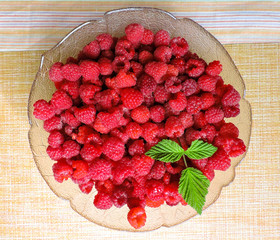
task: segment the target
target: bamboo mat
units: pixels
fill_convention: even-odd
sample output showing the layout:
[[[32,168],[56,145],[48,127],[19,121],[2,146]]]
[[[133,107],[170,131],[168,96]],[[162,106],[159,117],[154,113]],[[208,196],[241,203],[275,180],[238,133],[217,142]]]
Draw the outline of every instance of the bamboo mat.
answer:
[[[0,201],[0,239],[110,239],[135,240],[146,239],[150,240],[177,239],[228,239],[280,239],[280,196],[279,192],[280,168],[279,142],[280,128],[280,44],[271,44],[237,44],[225,46],[237,65],[245,81],[247,90],[246,97],[252,106],[253,122],[251,141],[247,156],[236,169],[236,177],[233,183],[224,188],[219,199],[200,216],[176,226],[169,228],[163,227],[152,232],[140,233],[123,232],[104,228],[89,222],[71,209],[68,202],[57,197],[49,188],[39,173],[33,160],[28,141],[27,134],[29,127],[27,116],[27,104],[29,92],[40,62],[42,51],[4,52],[0,53]]]

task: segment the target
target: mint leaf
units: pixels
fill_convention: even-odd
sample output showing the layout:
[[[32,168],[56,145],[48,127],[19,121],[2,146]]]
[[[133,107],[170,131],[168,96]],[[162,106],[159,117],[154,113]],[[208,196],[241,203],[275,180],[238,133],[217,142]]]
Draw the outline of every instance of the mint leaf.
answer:
[[[213,145],[208,143],[201,140],[196,140],[192,142],[191,145],[185,152],[188,158],[193,159],[201,159],[210,157],[217,151],[217,147],[213,146]]]
[[[184,169],[181,174],[178,191],[182,196],[185,201],[201,215],[202,214],[202,210],[205,203],[205,198],[208,192],[208,188],[210,184],[210,181],[204,176],[202,172],[197,169],[190,167],[185,169]]]
[[[165,162],[175,162],[180,160],[184,153],[185,152],[183,148],[181,147],[175,142],[171,140],[164,139],[156,145],[154,146],[148,151],[144,154],[156,160],[162,161]]]

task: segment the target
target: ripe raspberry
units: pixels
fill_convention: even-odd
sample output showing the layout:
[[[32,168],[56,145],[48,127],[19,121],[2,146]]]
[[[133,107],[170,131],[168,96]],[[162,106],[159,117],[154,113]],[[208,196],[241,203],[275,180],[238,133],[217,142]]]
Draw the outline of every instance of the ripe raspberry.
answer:
[[[155,105],[150,108],[150,116],[151,120],[157,123],[158,123],[162,122],[165,118],[165,110],[163,106],[159,105]]]
[[[58,162],[54,164],[52,168],[54,175],[55,180],[61,183],[65,180],[67,180],[72,175],[73,171],[72,167],[69,165],[64,161],[58,161]]]
[[[239,130],[234,124],[229,122],[230,123],[225,123],[221,128],[219,132],[219,135],[222,136],[226,136],[234,138],[237,138],[239,135]]]
[[[126,130],[125,131],[128,136],[132,139],[136,139],[140,138],[141,134],[142,136],[142,131],[143,131],[141,127],[138,123],[134,122],[130,122],[126,127]]]
[[[241,97],[238,91],[235,89],[230,85],[229,86],[227,90],[223,96],[222,101],[223,106],[234,106],[238,104],[241,98]]]
[[[182,58],[176,58],[172,59],[170,63],[178,69],[179,73],[180,74],[184,74],[185,72],[185,64],[186,64],[184,59]]]
[[[143,65],[144,65],[148,63],[153,61],[154,59],[154,57],[152,53],[148,51],[144,50],[140,52],[139,55],[139,62]]]
[[[126,178],[131,177],[134,175],[134,169],[129,162],[131,161],[131,160],[127,158],[123,158],[112,170],[112,172],[113,180],[114,184],[119,185],[123,183]]]
[[[179,71],[177,67],[171,64],[168,64],[168,69],[166,73],[166,75],[171,76],[178,76],[179,75]]]
[[[79,97],[79,93],[80,81],[71,82],[69,81],[64,81],[60,88],[62,90],[63,90],[69,94],[73,100],[78,98]]]
[[[187,106],[187,100],[185,96],[182,92],[177,92],[179,93],[175,93],[169,101],[170,102],[168,102],[171,108],[176,111],[183,111]]]
[[[136,78],[135,74],[130,72],[128,73],[127,74],[124,70],[120,70],[120,71],[117,75],[115,79],[116,79],[116,87],[119,88],[125,88],[132,87],[136,85]]]
[[[72,140],[76,140],[77,142],[81,144],[85,144],[87,142],[91,141],[92,135],[96,137],[100,137],[91,127],[84,125],[79,127],[77,135],[76,133],[72,133]]]
[[[132,159],[132,166],[133,166],[135,170],[135,174],[139,176],[143,176],[147,175],[150,171],[154,163],[154,159],[151,158],[145,155],[135,155]]]
[[[72,161],[72,166],[74,170],[72,177],[76,179],[81,179],[85,177],[87,175],[88,171],[88,166],[87,162],[86,162],[82,160]]]
[[[103,33],[99,35],[96,38],[96,39],[99,45],[101,50],[110,50],[111,47],[113,43],[113,39],[111,35],[106,33]]]
[[[116,91],[114,90],[108,89],[103,91],[95,93],[94,99],[97,107],[98,105],[102,110],[106,110],[110,109],[115,105],[118,103],[119,99],[118,99],[119,97]]]
[[[46,150],[47,153],[52,160],[57,160],[61,159],[63,154],[63,150],[61,146],[57,147],[59,148],[54,148],[50,146],[48,146]]]
[[[146,106],[142,105],[136,108],[131,111],[131,117],[135,122],[140,123],[144,123],[148,121],[150,117],[150,112],[148,108]]]
[[[219,61],[214,61],[210,63],[209,62],[208,66],[207,66],[205,71],[206,73],[207,74],[211,76],[216,76],[220,74],[222,70],[222,66]]]
[[[100,145],[87,143],[86,142],[80,152],[81,157],[85,160],[89,162],[96,158],[100,156],[102,152],[102,150]]]
[[[113,68],[111,60],[108,58],[102,57],[104,58],[99,58],[98,63],[100,71],[100,74],[104,76],[105,74],[105,76],[110,75],[113,73]]]
[[[215,104],[215,99],[212,93],[203,93],[201,96],[202,106],[202,110],[206,110]]]
[[[115,54],[118,56],[122,55],[126,57],[129,61],[130,60],[134,57],[135,53],[135,51],[133,47],[131,42],[127,40],[118,40],[118,41],[115,47]]]
[[[75,108],[74,113],[75,117],[81,122],[85,124],[90,124],[94,122],[95,118],[96,111],[94,106],[92,105],[87,105],[80,108]]]
[[[144,29],[144,31],[142,39],[140,42],[141,44],[148,45],[152,44],[154,40],[154,35],[152,31],[148,29]]]
[[[129,109],[133,109],[141,105],[144,99],[143,100],[143,96],[141,92],[135,89],[131,88],[126,88],[121,90],[121,99],[123,103],[124,106]]]
[[[46,101],[42,99],[37,101],[33,104],[34,108],[33,114],[36,118],[41,120],[45,120],[49,119],[55,115],[55,111],[52,105],[50,104]]]
[[[53,116],[53,117],[44,121],[44,126],[43,124],[44,129],[48,132],[50,132],[54,130],[61,130],[63,126],[63,125],[60,118],[56,116]]]
[[[187,112],[191,114],[195,114],[199,112],[201,109],[202,105],[202,101],[200,97],[196,96],[192,96],[188,97],[187,101],[188,103],[186,108]]]
[[[158,85],[156,88],[156,89],[154,93],[154,97],[156,102],[161,103],[163,103],[167,101],[170,97],[170,93],[166,91],[165,87],[161,85]]]
[[[73,63],[68,63],[61,67],[61,73],[63,77],[64,78],[69,81],[75,81],[79,80],[80,76],[81,78],[81,73],[80,69],[78,65]]]
[[[108,179],[104,181],[96,181],[96,183],[95,187],[98,192],[102,192],[110,194],[112,193],[114,189],[114,185],[112,181],[109,179]]]
[[[225,171],[230,167],[231,163],[231,161],[227,154],[223,149],[219,148],[214,154],[212,157],[208,158],[208,160],[207,167],[214,170],[218,170]]]
[[[196,129],[200,129],[201,128],[207,124],[207,122],[205,118],[205,114],[203,112],[199,112],[193,115],[194,124],[194,126]]]
[[[143,199],[142,199],[135,197],[129,197],[127,200],[127,205],[129,209],[136,208],[136,207],[140,207],[144,208],[146,205],[146,201]]]
[[[152,77],[146,74],[143,74],[138,80],[139,89],[143,95],[145,97],[152,96],[152,93],[156,90],[157,86],[157,84]]]
[[[80,70],[83,77],[85,81],[97,80],[99,76],[100,72],[100,68],[98,63],[93,61],[87,60],[83,60],[85,61],[81,61],[80,66]]]
[[[68,140],[64,142],[62,147],[63,149],[63,157],[65,158],[69,158],[69,159],[75,156],[79,155],[80,151],[80,145],[76,142],[72,140]]]
[[[134,44],[138,44],[142,39],[144,34],[144,27],[142,25],[135,23],[133,23],[126,26],[125,31],[126,35],[128,40]]]
[[[124,56],[116,56],[113,61],[112,64],[113,71],[117,73],[121,70],[125,70],[123,71],[126,72],[130,69],[130,61]]]
[[[146,193],[148,198],[154,201],[157,201],[163,198],[164,189],[164,185],[162,181],[158,180],[157,180],[151,179],[153,180],[147,180],[145,187],[146,189]]]
[[[166,103],[164,104],[165,112],[165,118],[169,117],[170,116],[177,116],[179,115],[181,111],[175,110],[172,108],[171,107],[169,104],[170,103]]]
[[[198,85],[200,89],[207,92],[211,92],[215,90],[216,83],[216,79],[215,78],[208,75],[205,75],[201,76],[198,80]]]
[[[179,137],[183,135],[184,131],[184,127],[178,118],[174,116],[170,116],[166,121],[165,126],[165,130],[166,136],[171,137]]]
[[[106,210],[106,209],[110,209],[113,205],[113,203],[111,199],[111,196],[109,194],[102,192],[98,192],[95,196],[94,201],[95,202],[93,202],[96,208]]]
[[[246,151],[246,147],[244,143],[241,139],[228,137],[218,137],[216,138],[215,139],[215,145],[219,147],[223,147],[223,148],[227,154],[231,157],[236,157],[242,154]]]
[[[130,64],[132,71],[136,76],[137,77],[138,77],[142,74],[143,70],[143,66],[138,62],[134,61],[131,61]]]
[[[206,158],[197,160],[193,159],[190,159],[190,160],[194,166],[195,167],[200,170],[201,170],[207,165],[208,159],[209,158]]]
[[[186,72],[190,78],[191,77],[196,78],[201,76],[205,70],[205,62],[203,60],[199,59],[189,59],[186,63]]]
[[[190,144],[195,140],[200,139],[202,136],[200,131],[195,130],[192,128],[188,128],[185,132],[185,138],[188,145],[192,145]]]
[[[160,30],[155,34],[154,39],[154,44],[156,47],[161,46],[168,46],[170,42],[170,36],[168,32],[164,30]]]
[[[144,226],[145,225],[147,216],[146,217],[145,209],[141,207],[136,207],[131,209],[130,208],[129,214],[128,212],[127,218],[131,226],[135,228],[136,229],[138,229]]]
[[[136,155],[140,155],[145,153],[144,141],[141,139],[142,140],[137,140],[135,141],[129,146],[128,151],[129,155],[133,156]]]
[[[161,206],[163,203],[164,205],[164,198],[161,199],[157,201],[154,201],[150,200],[147,196],[145,199],[145,202],[148,207],[157,208]]]
[[[168,63],[170,60],[172,56],[172,51],[169,47],[165,46],[159,46],[159,48],[158,46],[154,52],[154,57],[156,61]]]
[[[188,52],[189,46],[187,42],[184,38],[180,37],[174,37],[170,42],[170,47],[172,51],[172,55],[179,57],[183,56]]]
[[[165,163],[166,171],[174,175],[175,174],[180,173],[183,169],[183,167],[177,162],[173,163]]]
[[[119,138],[115,137],[109,137],[103,144],[102,149],[104,154],[108,157],[114,161],[118,161],[118,160],[122,159],[123,156],[125,151],[125,147],[124,144]]]
[[[128,193],[127,192],[125,188],[121,187],[116,187],[118,188],[115,188],[111,196],[111,199],[115,207],[120,208],[126,204],[127,204]]]
[[[64,79],[63,78],[61,70],[61,67],[64,65],[60,62],[57,62],[53,64],[49,71],[49,76],[50,80],[52,80],[54,82],[60,82]]]
[[[159,130],[158,131],[158,126],[156,124],[149,122],[145,123],[142,126],[143,131],[142,136],[147,142],[151,142],[154,141],[154,140],[157,135]]]
[[[240,111],[239,107],[235,106],[223,106],[222,108],[224,113],[224,117],[228,118],[235,117],[239,115]]]
[[[224,117],[224,113],[222,109],[216,107],[213,107],[209,108],[209,109],[205,111],[205,118],[208,123],[216,123],[222,120],[223,120]]]
[[[179,193],[178,190],[178,184],[177,182],[173,182],[165,186],[164,191],[164,199],[169,206],[173,206],[177,205],[180,201],[182,197]]]
[[[91,165],[90,166],[88,171],[91,179],[94,180],[104,181],[110,178],[112,174],[111,169],[112,171],[112,164],[109,160],[100,158],[95,158]]]
[[[148,178],[151,179],[155,179],[159,180],[159,179],[163,178],[164,175],[166,170],[165,171],[165,166],[163,162],[157,161],[155,161],[154,164],[151,169],[150,173],[148,174]]]
[[[71,98],[65,91],[61,90],[57,90],[53,95],[51,101],[51,105],[56,109],[64,110],[69,108],[71,107],[73,103]]]
[[[102,134],[106,134],[110,132],[110,130],[115,129],[113,128],[119,127],[120,119],[121,121],[121,116],[119,116],[113,113],[112,114],[110,113],[100,112],[98,113],[93,126],[96,131],[102,133]]]
[[[87,104],[93,104],[95,103],[94,98],[95,93],[101,91],[101,87],[91,84],[84,84],[82,85],[81,85],[79,90],[80,96],[83,102]]]
[[[121,127],[120,128],[116,128],[110,131],[110,135],[116,137],[120,138],[122,141],[122,142],[126,144],[129,139],[129,135],[126,133],[125,128]]]
[[[83,193],[88,194],[91,192],[94,185],[94,182],[93,181],[89,181],[85,183],[80,183],[79,186],[80,189]]]
[[[217,132],[214,126],[212,125],[208,124],[204,126],[203,126],[201,130],[201,138],[205,141],[209,143],[212,143],[217,134]]]
[[[207,164],[202,170],[201,168],[202,173],[210,180],[208,181],[212,181],[215,175],[215,173],[213,169],[208,167]]]
[[[102,51],[101,52],[100,57],[104,58],[103,57],[110,59],[112,62],[115,56],[112,50],[104,50]]]
[[[193,126],[194,122],[193,120],[193,116],[190,114],[186,112],[181,112],[179,116],[178,117],[180,121],[185,129],[190,127]]]
[[[165,77],[164,75],[165,83],[165,88],[168,92],[173,93],[178,93],[182,88],[182,87],[180,79],[174,76],[172,76],[166,75]]]
[[[84,47],[82,51],[85,56],[89,58],[94,59],[98,58],[98,57],[100,54],[100,48],[99,44],[97,40],[94,40]]]
[[[182,86],[182,92],[186,95],[184,96],[188,96],[198,93],[200,91],[199,87],[196,81],[192,79],[187,79],[181,84]]]
[[[162,81],[161,79],[166,73],[168,68],[166,63],[161,62],[157,62],[153,61],[154,62],[149,62],[149,63],[145,65],[144,71],[149,75],[154,78],[154,79],[159,85]]]
[[[67,110],[63,113],[61,115],[61,119],[63,123],[65,123],[74,128],[78,127],[81,123],[74,115],[70,109]]]
[[[62,133],[56,130],[52,131],[51,131],[49,136],[48,138],[48,142],[51,147],[56,148],[57,148],[62,145],[64,141],[64,137]]]

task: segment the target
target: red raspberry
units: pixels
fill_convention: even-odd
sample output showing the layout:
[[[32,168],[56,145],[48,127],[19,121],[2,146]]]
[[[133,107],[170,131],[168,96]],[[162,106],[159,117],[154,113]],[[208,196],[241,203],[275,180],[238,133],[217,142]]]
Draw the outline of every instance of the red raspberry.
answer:
[[[157,123],[162,122],[165,118],[165,110],[163,106],[159,105],[155,105],[150,108],[150,116],[151,120]]]
[[[80,76],[81,78],[81,73],[80,69],[78,65],[73,63],[68,63],[61,67],[61,73],[63,77],[64,78],[69,81],[75,81],[79,80]]]
[[[139,62],[143,65],[147,64],[148,63],[153,61],[154,57],[152,53],[148,51],[144,50],[145,51],[141,51],[139,54]]]
[[[169,172],[165,172],[164,176],[163,177],[163,181],[165,185],[166,183],[166,185],[170,183],[171,175]]]
[[[103,33],[99,35],[96,38],[96,39],[99,45],[101,50],[110,50],[111,47],[113,43],[113,39],[111,35],[106,33]]]
[[[199,112],[202,106],[202,101],[200,97],[196,96],[191,96],[189,97],[188,97],[187,101],[188,103],[186,108],[187,112],[191,114],[195,114]]]
[[[61,70],[61,67],[64,65],[60,62],[57,62],[53,64],[49,71],[49,76],[50,80],[52,80],[54,82],[60,82],[64,79],[63,78]]]
[[[207,164],[202,170],[201,168],[202,173],[211,181],[212,181],[215,175],[215,173],[213,169],[208,167]]]
[[[53,116],[53,117],[44,121],[44,126],[43,124],[44,129],[48,132],[50,132],[54,130],[61,130],[63,126],[63,125],[60,118],[56,116]]]
[[[115,188],[111,196],[111,199],[115,207],[120,208],[126,204],[127,204],[127,200],[128,196],[127,191],[122,187],[119,187]]]
[[[95,138],[100,137],[91,127],[84,125],[82,126],[80,126],[78,130],[78,134],[72,134],[72,140],[76,140],[78,143],[83,144],[92,140],[91,138],[94,138],[95,135]]]
[[[127,143],[127,142],[129,139],[129,135],[128,135],[123,127],[119,127],[121,128],[116,128],[110,131],[110,135],[116,137],[120,138],[121,139],[123,143]]]
[[[135,89],[131,88],[121,89],[121,99],[123,103],[124,106],[129,109],[133,109],[141,105],[144,99],[143,100],[143,96],[141,92]]]
[[[168,68],[166,63],[161,62],[157,62],[153,61],[154,62],[149,62],[149,63],[145,65],[145,67],[144,71],[149,75],[154,78],[154,79],[158,84],[162,82],[161,78],[166,74]]]
[[[84,47],[82,51],[85,56],[89,58],[94,59],[98,58],[98,57],[100,54],[100,48],[99,44],[97,40],[94,40]]]
[[[108,160],[100,158],[95,158],[91,165],[90,166],[88,171],[91,179],[94,180],[104,181],[110,178],[112,174],[111,169],[112,171],[112,163]]]
[[[224,150],[219,148],[214,154],[212,157],[208,158],[208,160],[207,167],[214,170],[219,170],[223,171],[227,170],[230,166],[231,165],[231,161],[227,154]]]
[[[142,135],[142,131],[143,131],[141,127],[138,123],[134,122],[130,122],[126,127],[126,131],[125,131],[128,136],[132,139],[137,139]]]
[[[125,151],[125,147],[124,144],[119,138],[115,137],[109,137],[103,144],[102,149],[104,154],[111,159],[115,161],[119,161],[123,156]]]
[[[130,61],[124,56],[116,56],[113,61],[112,64],[113,71],[117,73],[122,69],[123,69],[125,73],[126,72],[130,69]]]
[[[135,122],[140,123],[144,123],[148,121],[150,117],[150,112],[148,108],[146,106],[142,105],[136,108],[131,111],[131,117]]]
[[[157,84],[152,77],[146,74],[144,74],[138,79],[139,89],[144,97],[152,96],[152,93],[156,90],[157,86]]]
[[[113,203],[111,199],[111,196],[109,194],[102,192],[98,192],[95,196],[94,201],[95,202],[93,202],[96,208],[106,210],[106,209],[110,209],[113,205]]]
[[[155,101],[154,102],[154,98],[151,94],[151,96],[148,96],[144,98],[144,104],[148,107],[149,107],[153,106]]]
[[[144,226],[145,225],[147,216],[146,217],[145,209],[141,207],[135,207],[130,210],[127,216],[127,218],[130,224],[133,228],[138,229]]]
[[[129,209],[135,208],[136,207],[140,207],[144,208],[146,205],[146,201],[139,198],[133,197],[129,197],[127,200],[127,205]]]
[[[103,75],[111,75],[113,72],[113,68],[111,60],[108,58],[102,57],[104,58],[99,58],[98,63],[100,71],[100,74]]]
[[[139,154],[137,155],[144,154],[145,152],[144,142],[141,138],[141,140],[137,140],[132,143],[129,147],[128,149],[128,153],[132,156],[136,155]]]
[[[46,101],[42,99],[43,100],[39,100],[34,103],[34,109],[33,114],[36,118],[41,120],[45,120],[49,119],[55,115],[55,111],[52,105],[50,104]]]
[[[238,104],[241,98],[241,97],[238,91],[235,89],[234,89],[230,84],[226,92],[223,96],[222,101],[223,106],[234,106]]]
[[[179,137],[183,135],[184,131],[184,127],[178,118],[174,116],[170,116],[166,121],[165,126],[165,130],[166,136],[171,137]]]
[[[122,70],[117,74],[116,79],[116,84],[117,88],[124,88],[131,87],[136,85],[136,78],[135,74],[130,72],[128,73],[127,73],[123,70]]]
[[[239,130],[234,124],[229,122],[230,123],[225,123],[221,128],[219,132],[219,135],[222,136],[226,136],[234,138],[237,138],[239,135]]]
[[[164,104],[165,112],[165,116],[166,118],[170,116],[177,116],[179,115],[181,111],[176,110],[172,108],[171,107],[169,104],[170,103],[166,103]]]
[[[187,100],[185,96],[182,92],[177,92],[179,93],[175,93],[172,97],[170,101],[169,99],[169,102],[168,102],[171,108],[176,111],[183,111],[187,106]]]
[[[132,159],[132,166],[133,166],[135,170],[135,174],[139,176],[143,176],[147,175],[150,171],[154,163],[154,159],[150,158],[149,156],[143,155],[135,155]]]
[[[204,126],[203,126],[201,130],[201,137],[203,140],[209,142],[207,143],[212,143],[214,139],[217,134],[215,127],[212,125],[208,124]]]
[[[62,122],[63,122],[74,128],[78,127],[81,123],[74,115],[71,110],[67,109],[69,110],[67,110],[63,113],[61,114],[61,118]]]
[[[85,183],[80,183],[79,186],[80,189],[83,193],[88,194],[91,192],[94,185],[94,182],[93,181],[89,181]]]
[[[159,46],[159,48],[158,46],[154,52],[154,57],[156,61],[168,63],[170,60],[172,55],[172,51],[169,47],[165,46]]]
[[[73,171],[72,167],[69,165],[64,161],[58,161],[58,162],[54,164],[52,168],[53,170],[55,180],[61,183],[65,180],[67,180],[72,175]]]
[[[157,208],[161,206],[163,203],[164,205],[164,200],[163,198],[157,201],[153,201],[151,200],[147,197],[145,198],[146,204],[148,207]]]
[[[171,76],[178,76],[179,75],[179,71],[177,67],[171,64],[168,64],[168,69],[166,73],[166,75]]]
[[[210,63],[209,63],[205,70],[206,74],[213,76],[216,76],[220,74],[222,70],[222,66],[219,61],[214,61]]]
[[[205,110],[206,110],[215,104],[215,99],[212,93],[203,93],[201,96],[202,105],[202,109]]]
[[[90,124],[94,122],[95,118],[96,111],[94,106],[92,105],[87,105],[80,108],[76,108],[74,111],[74,114],[77,119],[81,122],[86,124]]]
[[[138,62],[134,61],[131,61],[130,64],[131,68],[133,72],[136,76],[137,77],[138,77],[142,74],[143,70],[143,66]]]
[[[144,27],[142,25],[135,23],[133,23],[126,26],[125,31],[126,35],[128,40],[134,44],[138,44],[142,39],[144,34]]]
[[[184,74],[185,72],[185,64],[186,64],[184,59],[182,58],[175,58],[173,59],[172,59],[170,63],[176,67],[178,69],[179,73],[180,74]]]
[[[196,140],[201,138],[202,136],[200,132],[200,131],[195,130],[192,128],[190,128],[186,130],[185,133],[185,138],[188,145],[191,145],[192,142]]]
[[[149,174],[148,173],[148,177],[150,180],[151,178],[154,179],[160,180],[159,179],[163,178],[164,175],[166,170],[165,171],[165,166],[163,162],[157,161],[155,161],[154,165],[153,165]]]
[[[204,158],[206,159],[201,159],[197,160],[193,159],[190,159],[192,163],[197,169],[201,170],[207,165],[208,159],[209,158]]]
[[[63,150],[62,147],[54,148],[50,146],[48,146],[46,150],[47,153],[52,160],[57,160],[61,159],[63,154]]]
[[[189,46],[187,42],[184,38],[180,37],[174,37],[170,42],[170,47],[174,56],[179,57],[183,56],[188,52]]]
[[[113,178],[113,182],[118,185],[122,184],[126,178],[131,177],[134,175],[134,168],[132,167],[130,162],[131,160],[127,158],[123,158],[115,167],[112,171]]]
[[[178,190],[178,184],[177,182],[173,182],[165,186],[164,191],[164,199],[169,206],[173,206],[177,205],[180,201],[182,197],[179,193]]]
[[[156,102],[161,103],[163,103],[167,101],[170,97],[170,93],[166,91],[165,87],[161,85],[158,85],[156,88],[156,89],[154,93],[154,97]]]
[[[64,137],[62,133],[56,130],[52,131],[51,131],[49,136],[48,138],[48,142],[51,147],[56,148],[57,148],[62,145],[64,141]]]
[[[102,52],[101,50],[101,55],[99,56],[104,57],[110,59],[112,61],[113,60],[115,55],[114,54],[112,50],[103,50]]]
[[[189,59],[186,64],[186,72],[190,78],[191,77],[196,78],[201,76],[205,70],[205,62],[201,59]]]
[[[118,40],[118,41],[115,48],[115,54],[117,55],[121,55],[125,56],[128,60],[130,60],[134,57],[135,53],[135,51],[133,47],[131,42],[127,40]]]
[[[148,45],[152,44],[154,40],[154,35],[152,31],[148,29],[144,29],[144,31],[142,39],[140,42],[142,43],[140,44]]]
[[[201,76],[198,80],[198,85],[200,89],[207,92],[211,92],[215,90],[216,83],[216,79],[211,76],[207,75],[205,75]]]
[[[71,96],[73,100],[78,98],[79,96],[79,92],[80,82],[78,81],[73,82],[67,81],[65,81],[61,86],[61,88],[60,89],[65,91],[66,92]]]
[[[180,79],[175,76],[169,76],[167,75],[163,78],[165,78],[165,87],[168,92],[173,93],[178,93],[182,88],[181,82]]]
[[[85,61],[81,61],[80,66],[80,70],[83,77],[86,81],[89,81],[98,79],[100,72],[100,68],[98,63],[93,61],[87,60],[83,60]]]
[[[181,84],[182,86],[182,91],[185,95],[186,96],[190,96],[190,95],[198,93],[200,90],[198,85],[196,81],[192,79],[187,79]]]
[[[236,157],[242,154],[246,151],[246,147],[244,143],[241,139],[228,137],[218,137],[216,138],[215,139],[215,145],[219,147],[223,147],[223,148],[227,154],[231,157]]]
[[[114,188],[113,182],[109,179],[108,179],[104,181],[96,181],[96,183],[95,187],[98,192],[102,192],[110,194],[113,192]]]
[[[200,129],[201,128],[207,124],[207,122],[205,118],[205,114],[203,112],[199,112],[193,115],[194,124],[194,126],[196,129]]]
[[[170,36],[168,32],[164,30],[160,30],[155,34],[154,39],[154,44],[156,47],[164,45],[164,46],[168,46],[170,42]]]
[[[103,112],[99,112],[96,118],[93,126],[96,131],[102,133],[102,134],[106,134],[110,132],[110,130],[115,129],[113,128],[119,127],[119,124],[121,117],[117,116],[114,114],[107,113]]]
[[[73,103],[71,98],[65,91],[61,90],[57,90],[53,95],[51,101],[51,105],[56,109],[64,110],[69,108],[71,107]]]
[[[222,109],[216,107],[213,107],[209,108],[209,109],[205,111],[205,118],[208,123],[216,123],[222,120],[223,120],[224,117],[224,113]]]
[[[74,170],[72,177],[76,179],[81,179],[85,177],[87,175],[88,171],[88,166],[87,162],[86,162],[82,160],[72,161],[72,166]]]
[[[95,103],[94,98],[95,93],[101,91],[101,88],[98,86],[91,84],[85,84],[81,85],[79,90],[80,96],[83,102],[87,104],[93,104]]]
[[[106,110],[110,109],[119,102],[119,97],[116,91],[114,90],[108,89],[100,92],[98,92],[96,93],[94,99],[97,104],[103,109],[101,110]]]
[[[156,124],[149,122],[148,122],[142,125],[142,127],[143,131],[142,136],[147,142],[152,142],[155,138],[157,136],[159,129],[158,131],[158,126]]]
[[[240,111],[239,107],[235,106],[223,106],[224,117],[228,118],[233,117],[235,117],[239,115]]]
[[[180,121],[185,129],[190,127],[194,124],[193,117],[192,115],[186,112],[181,112],[179,116],[178,117]]]
[[[86,142],[80,152],[81,157],[85,160],[89,162],[96,158],[100,156],[102,152],[102,150],[100,145],[87,143]]]
[[[64,142],[62,147],[63,149],[63,157],[65,158],[69,158],[69,159],[75,156],[79,155],[80,151],[80,145],[76,142],[72,140],[68,140]]]
[[[146,190],[147,197],[152,200],[155,201],[157,201],[163,198],[164,189],[164,185],[162,181],[158,180],[151,179],[153,180],[147,180],[147,182],[145,186]]]
[[[173,163],[165,163],[166,171],[172,174],[176,174],[181,172],[183,169],[183,167],[177,162]]]

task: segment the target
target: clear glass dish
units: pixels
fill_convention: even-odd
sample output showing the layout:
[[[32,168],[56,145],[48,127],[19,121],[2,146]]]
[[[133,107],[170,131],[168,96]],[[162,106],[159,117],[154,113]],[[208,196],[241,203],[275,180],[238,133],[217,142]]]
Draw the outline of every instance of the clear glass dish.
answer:
[[[148,231],[164,226],[169,227],[180,223],[189,219],[197,214],[190,206],[183,206],[180,204],[174,207],[163,205],[157,209],[146,207],[147,219],[146,225],[139,230],[132,228],[127,220],[127,216],[128,210],[127,206],[120,208],[112,208],[108,210],[100,210],[94,207],[93,200],[96,193],[94,190],[88,195],[84,194],[79,190],[78,185],[74,184],[71,180],[61,183],[55,181],[52,171],[53,162],[46,153],[48,133],[43,130],[43,122],[34,118],[33,113],[33,105],[36,100],[43,99],[50,100],[52,95],[55,90],[54,84],[48,79],[48,71],[53,63],[59,61],[64,63],[69,56],[76,57],[81,49],[99,34],[107,32],[117,37],[122,36],[126,25],[135,22],[139,23],[155,32],[161,29],[168,30],[172,37],[177,36],[182,36],[188,41],[191,51],[196,53],[208,62],[215,60],[219,60],[223,65],[223,70],[221,75],[227,84],[231,84],[238,90],[242,97],[240,104],[241,113],[238,117],[228,120],[237,125],[240,131],[240,137],[245,143],[248,148],[251,130],[251,110],[250,105],[245,99],[245,84],[233,61],[221,43],[202,27],[190,19],[176,19],[172,14],[158,9],[148,8],[127,8],[112,11],[105,13],[102,19],[89,21],[84,23],[76,28],[54,47],[42,55],[40,67],[30,93],[28,108],[28,114],[30,123],[29,140],[35,162],[42,176],[55,194],[60,197],[69,201],[72,208],[82,216],[95,223],[106,227],[120,230],[139,231]],[[204,208],[208,207],[217,200],[223,187],[233,181],[235,174],[235,168],[245,155],[232,159],[232,166],[226,171],[217,171],[214,179],[211,183]]]

